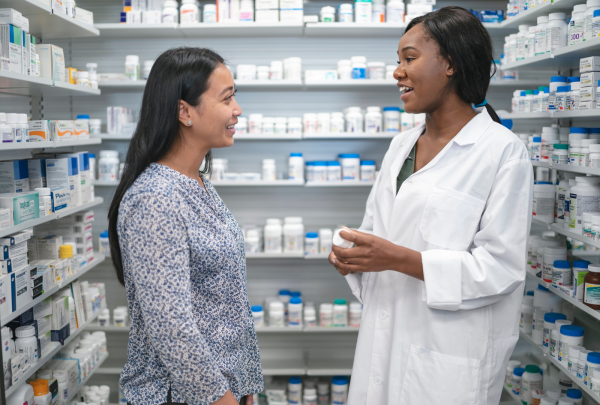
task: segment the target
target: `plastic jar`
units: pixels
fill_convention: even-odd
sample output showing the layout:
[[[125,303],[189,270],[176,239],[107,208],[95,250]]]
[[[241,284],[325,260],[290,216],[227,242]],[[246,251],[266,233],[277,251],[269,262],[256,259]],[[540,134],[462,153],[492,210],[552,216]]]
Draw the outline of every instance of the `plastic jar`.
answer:
[[[549,110],[553,111],[555,110],[556,96],[559,87],[568,86],[568,80],[566,76],[552,76],[551,79],[549,89]]]
[[[300,377],[290,377],[288,381],[288,401],[290,405],[295,404],[300,405],[302,390],[302,381]]]
[[[352,4],[344,3],[339,5],[338,14],[338,21],[340,22],[344,22],[349,23],[353,22],[353,9]]]
[[[358,133],[363,132],[363,115],[361,111],[360,107],[350,107],[347,109],[346,120],[346,132],[353,133]]]
[[[546,48],[546,52],[553,52],[557,49],[561,47],[567,46],[567,42],[568,26],[566,22],[566,13],[552,13],[548,15],[549,21],[547,26],[546,35],[546,39],[547,43]]]
[[[100,134],[101,132],[101,120],[99,119],[91,119],[89,120],[90,130],[90,134]]]
[[[287,133],[287,118],[283,117],[276,117],[274,121],[274,133],[278,135],[283,135]]]
[[[305,165],[305,169],[306,173],[305,176],[306,182],[310,182],[314,181],[314,162],[306,162]]]
[[[365,160],[360,162],[360,180],[363,181],[374,181],[375,179],[376,166],[375,161],[369,160]]]
[[[584,212],[583,215],[582,225],[583,227],[583,235],[590,238],[592,237],[592,215],[596,215],[600,213],[594,212]]]
[[[583,41],[584,32],[585,28],[585,13],[587,9],[587,5],[585,4],[574,5],[573,13],[568,26],[568,45],[573,45],[579,43]]]
[[[284,60],[284,78],[287,80],[302,80],[302,69],[301,58],[297,57],[291,57]]]
[[[566,315],[559,313],[546,313],[544,316],[543,344],[542,347],[544,352],[546,353],[549,351],[549,347],[551,331],[554,329],[556,320],[566,319]]]
[[[572,272],[570,262],[566,260],[555,260],[554,263],[552,277],[552,286],[557,287],[563,285],[567,286],[571,285],[572,281]]]
[[[554,144],[554,149],[552,157],[552,166],[559,165],[565,165],[569,164],[569,156],[568,145],[564,144]],[[600,153],[599,154],[599,168],[600,166]],[[598,150],[600,151],[600,144]]]
[[[283,232],[284,238],[284,252],[302,252],[303,250],[304,226],[302,222],[302,217],[286,217],[284,220]]]
[[[198,5],[197,0],[182,0],[182,5],[180,9],[180,21],[183,25],[183,23],[200,23],[200,10]]]
[[[581,346],[577,346],[579,349],[579,357],[578,362],[576,365],[576,373],[577,379],[578,379],[583,382],[584,382],[585,378],[585,370],[588,352],[589,354],[592,350],[587,350],[583,347]]]
[[[580,155],[581,149],[581,140],[579,139],[575,139],[570,141],[569,148],[569,164],[575,166],[579,166],[580,158],[579,153]]]
[[[289,169],[288,170],[288,176],[289,180],[304,180],[304,161],[302,153],[295,152],[291,153],[288,162]]]
[[[257,66],[257,80],[261,80],[266,81],[264,80],[269,80],[270,76],[270,66]]]
[[[525,59],[527,56],[527,49],[528,31],[530,26],[524,24],[518,26],[519,31],[517,35],[517,54],[516,59],[517,61]]]
[[[276,179],[276,163],[274,159],[264,159],[262,162],[262,180],[265,181],[275,181]]]
[[[534,187],[533,210],[533,216],[537,219],[550,223],[554,222],[554,209],[556,188],[554,185],[536,184]]]
[[[299,297],[291,297],[288,306],[288,325],[291,327],[302,327],[302,316],[303,312],[302,307],[303,309],[302,299]]]
[[[350,309],[349,326],[354,327],[360,327],[362,315],[362,306],[363,305],[358,302],[351,302],[350,305]]]
[[[359,181],[360,177],[360,159],[359,154],[340,154],[339,159],[342,169],[342,176],[343,180],[355,181]]]
[[[384,124],[383,126],[384,132],[393,133],[400,132],[400,107],[383,107],[383,118]]]
[[[335,7],[326,6],[321,8],[320,13],[320,21],[323,22],[335,22]]]
[[[163,3],[162,18],[162,23],[178,23],[178,6],[177,1],[173,0],[167,0]]]
[[[284,304],[279,301],[275,301],[270,303],[269,310],[269,326],[274,327],[284,327],[285,323],[284,316],[285,318]]]
[[[371,106],[367,108],[367,112],[365,115],[365,133],[378,133],[382,131],[382,116],[380,107]]]
[[[34,405],[34,390],[32,386],[28,384],[24,384],[19,387],[16,390],[13,394],[6,399],[6,405]]]
[[[303,130],[302,122],[302,118],[298,117],[291,117],[289,118],[288,119],[288,134],[293,135],[301,135]]]
[[[394,75],[394,73],[397,68],[397,66],[395,65],[386,65],[386,74],[385,79],[388,80],[395,80]]]
[[[560,327],[564,325],[570,325],[571,321],[565,319],[563,320],[556,320],[555,323],[554,328],[551,330],[549,346],[549,354],[553,357],[558,358],[558,343],[560,340]]]
[[[47,216],[53,214],[53,206],[51,196],[51,192],[50,188],[35,188],[34,191],[39,193],[39,212],[40,216]]]
[[[99,168],[99,180],[104,181],[115,181],[118,179],[119,169],[120,161],[119,163],[118,151],[106,150],[100,151]]]
[[[534,304],[533,329],[532,338],[536,344],[541,346],[543,343],[543,331],[544,315],[548,312],[557,312],[561,310],[562,299],[558,296],[552,293],[546,288],[539,284],[538,287],[534,292]]]
[[[366,57],[360,56],[355,56],[351,58],[352,66],[352,79],[366,79],[367,77],[366,70],[367,72]]]
[[[590,237],[594,240],[598,240],[598,238],[600,234],[600,215],[596,214],[592,215],[592,225]]]
[[[590,267],[598,270],[595,271],[600,272],[600,268],[596,265],[591,265],[588,261],[578,260],[573,261],[572,276],[572,282],[574,290],[575,297],[578,301],[583,302],[584,288],[584,283],[585,277],[589,272]]]
[[[263,117],[262,124],[262,133],[265,134],[274,134],[275,132],[275,118],[271,117]]]
[[[317,326],[316,322],[316,313],[315,308],[311,306],[307,306],[304,310],[304,326],[312,328]]]
[[[352,61],[348,60],[341,60],[339,61],[338,62],[338,68],[337,68],[339,80],[351,80],[352,78]]]
[[[594,371],[591,381],[590,388],[594,394],[600,396],[600,368],[595,368]],[[12,405],[9,401],[7,405]]]
[[[283,61],[271,61],[270,66],[269,75],[270,73],[270,79],[273,80],[282,80],[283,78]]]
[[[593,369],[600,367],[600,353],[596,352],[591,352],[587,354],[585,369],[584,383],[589,386],[591,383],[592,373]]]
[[[203,22],[206,23],[216,23],[217,21],[217,9],[216,4],[205,4],[203,10]]]
[[[347,404],[348,389],[349,381],[347,377],[333,377],[331,383],[331,405],[343,405]]]
[[[535,405],[540,405],[542,398],[544,398],[546,397],[546,393],[544,390],[538,389],[540,390],[536,390],[532,391],[532,404]]]
[[[329,303],[324,303],[320,305],[320,324],[319,322],[320,327],[329,327],[333,326],[333,305]]]
[[[315,161],[317,162],[313,162],[313,176],[312,181],[317,182],[323,182],[327,181],[327,163],[324,161]]]
[[[248,133],[251,134],[260,134],[262,133],[263,121],[263,115],[261,114],[250,114],[248,118],[249,118]]]
[[[280,220],[275,218],[271,218],[266,220],[266,225],[264,229],[264,245],[265,253],[282,253],[282,228]]]
[[[30,382],[34,392],[34,399],[35,405],[50,405],[52,399],[52,395],[49,390],[48,380],[37,379],[34,381]]]
[[[522,376],[525,371],[525,368],[520,367],[516,367],[513,371],[512,386],[512,391],[515,395],[520,396],[520,392],[522,379]]]
[[[235,126],[236,134],[247,134],[248,132],[248,119],[245,117],[238,117],[238,122]]]
[[[79,86],[86,87],[90,87],[89,73],[85,71],[80,71],[78,72],[77,73],[77,77],[76,84]]]
[[[39,358],[38,349],[37,339],[35,335],[35,328],[32,324],[27,326],[23,326],[15,328],[15,348],[16,352],[26,354],[29,360],[29,364],[37,363]]]
[[[374,80],[381,80],[385,79],[385,63],[383,62],[368,62],[367,65],[368,74],[368,78]]]
[[[405,12],[405,6],[403,1],[397,0],[391,0],[387,2],[386,10],[387,14],[387,23],[400,23],[404,22]]]
[[[344,327],[348,326],[348,306],[345,299],[335,299],[333,307],[333,326],[338,327]]]
[[[259,230],[255,229],[250,229],[246,232],[245,239],[245,250],[246,254],[256,254],[260,252],[260,234]]]
[[[140,80],[140,70],[139,55],[127,55],[125,62],[125,74],[128,80]],[[173,3],[175,1],[167,0]],[[79,74],[78,77],[79,79]]]
[[[314,133],[316,132],[317,124],[317,114],[313,113],[306,113],[303,115],[304,127],[304,132],[307,133]]]
[[[318,113],[316,116],[316,132],[319,133],[329,133],[331,130],[331,114],[329,113]]]
[[[589,149],[590,144],[596,144],[596,140],[592,139],[582,139],[581,142],[581,146],[579,158],[580,158],[579,162],[579,166],[584,167],[588,167],[589,165],[589,157],[591,153],[590,147]]]
[[[522,303],[521,310],[521,315],[519,325],[521,331],[528,334],[532,334],[533,318],[533,296],[525,296]]]
[[[335,133],[339,133],[344,132],[345,128],[345,124],[344,117],[343,113],[339,112],[333,112],[335,113],[331,113],[330,130],[330,132]]]
[[[563,325],[560,329],[560,338],[559,345],[558,360],[564,363],[568,363],[568,358],[567,354],[570,346],[575,346],[583,344],[584,329],[582,327],[574,325]]]
[[[589,307],[595,310],[600,310],[600,267],[590,265],[588,268],[589,272],[585,275],[584,279],[583,292],[583,303]]]
[[[319,253],[319,234],[315,232],[308,232],[307,234],[306,232],[305,243],[305,251],[304,249],[305,256],[311,256],[315,255]]]
[[[581,405],[582,403],[582,394],[581,390],[573,388],[569,389],[568,389],[566,394],[568,399],[572,399],[576,402],[572,402],[576,405]]]
[[[535,47],[534,51],[535,55],[544,54],[546,53],[546,36],[547,24],[549,20],[547,16],[541,16],[537,18],[537,22],[535,34]]]
[[[543,388],[542,384],[543,378],[540,372],[539,366],[535,365],[526,365],[525,370],[522,376],[521,387],[519,396],[521,400],[524,404],[532,404],[532,392],[536,390],[540,390]]]
[[[567,110],[579,110],[580,94],[580,89],[581,85],[579,77],[569,77],[569,83],[570,91],[568,94],[567,101],[568,99],[567,106]]]
[[[341,181],[342,179],[342,169],[339,161],[330,161],[328,162],[327,163],[327,181]]]
[[[327,228],[324,228],[319,230],[319,252],[322,254],[328,254],[331,252],[332,248],[332,244],[333,234],[332,230]]]
[[[569,86],[559,86],[557,89],[554,107],[554,111],[563,111],[567,109],[567,96],[570,90]]]
[[[542,139],[543,138],[534,136],[533,139],[531,151],[531,160],[534,161],[540,161],[541,157],[541,153]]]
[[[587,8],[584,15],[584,34],[583,41],[588,41],[594,38],[593,29],[593,23],[594,11],[600,10],[600,0],[587,0]]]
[[[520,366],[521,362],[517,360],[509,360],[506,370],[506,372],[505,385],[510,388],[512,388],[512,382],[514,369]]]
[[[590,211],[594,212],[599,211],[600,205],[600,178],[582,176],[578,176],[576,179],[576,185],[570,189],[570,195],[569,214],[570,216],[569,229],[579,234],[583,234],[583,213]],[[582,203],[578,204],[579,199]]]
[[[317,405],[318,400],[317,399],[317,392],[316,388],[305,388],[304,391],[303,404],[306,405]]]
[[[599,168],[600,168],[600,144],[589,144],[590,154],[588,163],[588,167]]]
[[[243,0],[240,2],[239,17],[239,21],[242,22],[250,22],[254,21],[254,1],[252,0]]]
[[[317,383],[318,399],[318,403],[321,404],[329,404],[329,386],[327,382],[323,382],[321,381]],[[22,404],[17,404],[20,405]]]

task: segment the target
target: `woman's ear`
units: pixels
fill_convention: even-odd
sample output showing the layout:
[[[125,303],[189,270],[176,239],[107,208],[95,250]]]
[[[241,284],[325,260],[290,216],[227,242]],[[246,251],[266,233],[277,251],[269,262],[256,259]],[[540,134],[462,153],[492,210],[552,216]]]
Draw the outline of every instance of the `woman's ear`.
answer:
[[[447,62],[446,71],[446,75],[449,77],[454,75],[455,74],[455,70],[451,59],[452,58],[448,57]]]
[[[190,106],[186,101],[180,100],[179,105],[179,120],[182,124],[186,126],[190,126],[191,119],[190,110],[190,109],[194,107]]]

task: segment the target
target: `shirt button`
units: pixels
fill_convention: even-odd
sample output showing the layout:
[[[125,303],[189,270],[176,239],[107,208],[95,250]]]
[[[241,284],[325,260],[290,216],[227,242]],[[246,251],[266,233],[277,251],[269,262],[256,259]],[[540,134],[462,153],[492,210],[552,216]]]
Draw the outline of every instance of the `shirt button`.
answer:
[[[387,312],[383,310],[381,312],[380,310],[379,316],[382,320],[386,319],[388,316]]]
[[[379,386],[380,385],[382,384],[382,378],[380,377],[375,377],[374,379],[374,383]]]

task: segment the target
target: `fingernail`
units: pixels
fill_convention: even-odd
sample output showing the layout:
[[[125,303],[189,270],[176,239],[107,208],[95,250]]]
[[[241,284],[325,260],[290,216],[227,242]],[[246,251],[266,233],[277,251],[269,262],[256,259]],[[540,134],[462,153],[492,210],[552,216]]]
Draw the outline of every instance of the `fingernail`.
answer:
[[[336,264],[336,260],[335,259],[331,259],[333,260],[331,261],[334,266]]]

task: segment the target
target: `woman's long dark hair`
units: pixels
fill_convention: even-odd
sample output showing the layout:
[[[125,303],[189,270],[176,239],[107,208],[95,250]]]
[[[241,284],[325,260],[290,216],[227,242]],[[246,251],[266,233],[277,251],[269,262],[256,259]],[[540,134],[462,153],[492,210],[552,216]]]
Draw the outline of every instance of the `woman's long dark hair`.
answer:
[[[417,25],[422,23],[434,40],[438,43],[441,55],[447,59],[455,69],[455,73],[451,76],[448,89],[455,92],[463,101],[477,105],[484,102],[489,85],[490,79],[496,72],[496,67],[493,56],[493,47],[491,39],[487,30],[479,20],[469,11],[463,8],[455,6],[447,6],[435,11],[413,19],[406,28],[405,33]],[[490,116],[495,122],[500,123],[500,119],[488,102],[485,106]]]
[[[194,107],[199,105],[201,96],[207,89],[210,76],[219,65],[224,64],[224,58],[209,49],[183,47],[169,50],[160,55],[153,65],[145,88],[137,127],[130,143],[125,162],[125,168],[111,204],[108,215],[109,223],[109,239],[111,256],[119,282],[124,285],[124,278],[121,254],[117,231],[117,225],[119,206],[125,194],[142,172],[152,163],[161,160],[171,149],[180,136],[179,105],[181,99]],[[206,155],[203,173],[211,172],[211,152]]]

